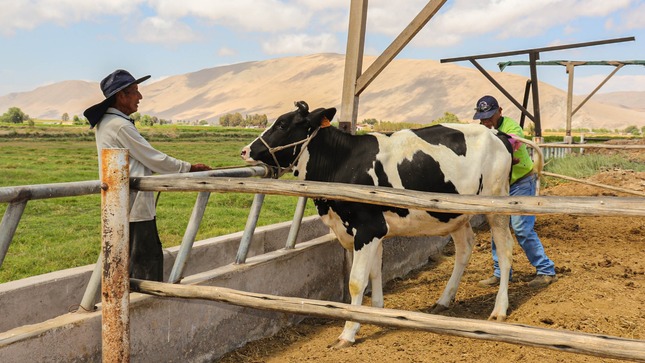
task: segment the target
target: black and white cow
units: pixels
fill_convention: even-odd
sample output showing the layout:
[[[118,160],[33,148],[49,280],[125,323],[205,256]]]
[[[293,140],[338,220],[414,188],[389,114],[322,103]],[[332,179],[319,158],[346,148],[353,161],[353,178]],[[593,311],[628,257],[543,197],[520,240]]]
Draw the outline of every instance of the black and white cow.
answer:
[[[510,171],[512,166],[511,147],[505,135],[477,124],[446,124],[411,130],[403,130],[389,134],[349,135],[329,125],[336,112],[335,108],[320,108],[309,112],[307,104],[302,101],[296,103],[298,109],[280,116],[269,129],[242,150],[241,157],[249,163],[261,162],[286,170],[293,169],[294,174],[303,180],[382,186],[431,192],[494,196],[508,195]],[[435,311],[446,309],[454,299],[462,275],[472,253],[474,236],[470,223],[470,215],[430,212],[351,202],[318,199],[314,201],[323,222],[331,228],[344,248],[354,252],[349,284],[352,305],[361,305],[366,286],[371,282],[373,306],[383,307],[381,267],[382,263],[382,239],[392,236],[432,236],[451,235],[455,246],[455,265],[451,276],[435,307]],[[505,320],[508,306],[508,288],[513,238],[509,229],[509,215],[487,215],[497,248],[502,276],[494,308],[489,319]],[[334,346],[343,347],[353,344],[359,327],[358,323],[348,321]]]

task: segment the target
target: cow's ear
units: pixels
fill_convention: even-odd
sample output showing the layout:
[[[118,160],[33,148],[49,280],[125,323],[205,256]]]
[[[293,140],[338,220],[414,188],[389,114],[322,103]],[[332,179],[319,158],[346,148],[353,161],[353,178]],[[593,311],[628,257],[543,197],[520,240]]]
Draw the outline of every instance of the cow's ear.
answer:
[[[326,119],[330,122],[331,122],[335,115],[337,111],[336,108],[328,108],[330,109],[325,109],[323,113]]]
[[[307,118],[308,122],[311,127],[318,127],[322,125],[324,121],[330,122],[334,117],[336,112],[336,108],[330,108],[326,109],[322,107],[311,112]]]

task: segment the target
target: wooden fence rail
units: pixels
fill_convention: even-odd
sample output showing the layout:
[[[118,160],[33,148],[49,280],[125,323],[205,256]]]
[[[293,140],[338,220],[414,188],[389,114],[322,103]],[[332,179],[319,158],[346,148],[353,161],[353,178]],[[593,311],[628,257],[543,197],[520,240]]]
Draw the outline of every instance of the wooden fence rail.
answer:
[[[221,287],[171,284],[130,279],[130,287],[132,291],[158,296],[208,300],[228,303],[234,305],[301,315],[359,322],[401,328],[406,328],[478,339],[533,346],[568,352],[608,358],[645,362],[645,341],[616,337],[534,327],[522,325],[461,318],[447,317],[422,313],[364,306],[357,306],[334,302],[245,292]]]
[[[645,192],[638,191],[619,187],[612,186],[604,184],[592,182],[587,180],[580,179],[558,174],[547,172],[542,172],[542,175],[547,176],[558,178],[566,180],[573,181],[578,183],[590,185],[601,188],[616,191],[645,197]]]
[[[238,192],[300,196],[376,204],[440,212],[451,212],[469,214],[493,213],[510,215],[525,214],[535,215],[564,214],[590,216],[645,216],[645,205],[643,197],[569,197],[547,196],[534,197],[502,196],[484,196],[435,193],[381,187],[307,181],[231,178],[184,178],[142,177],[132,178],[130,186],[136,189],[150,191],[185,191]]]

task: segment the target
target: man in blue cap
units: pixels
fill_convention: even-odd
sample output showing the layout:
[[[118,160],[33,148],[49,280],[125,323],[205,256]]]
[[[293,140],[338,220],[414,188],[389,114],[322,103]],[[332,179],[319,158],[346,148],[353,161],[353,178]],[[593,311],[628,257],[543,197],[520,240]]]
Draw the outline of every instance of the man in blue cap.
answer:
[[[149,75],[136,79],[127,71],[118,69],[104,78],[100,84],[105,100],[88,108],[84,113],[92,128],[96,128],[96,141],[99,158],[99,173],[101,173],[101,150],[105,148],[123,148],[129,150],[129,163],[130,177],[148,176],[154,173],[162,174],[192,172],[211,170],[206,164],[194,164],[174,158],[153,148],[143,137],[136,128],[133,121],[129,116],[137,111],[139,102],[143,97],[137,85],[151,77]],[[163,281],[163,252],[156,225],[156,213],[154,193],[149,191],[135,191],[129,196],[131,205],[129,226],[130,248],[130,277],[149,280]]]
[[[511,224],[519,244],[524,251],[529,261],[536,269],[537,276],[527,284],[531,287],[544,287],[557,280],[554,263],[547,257],[542,244],[534,229],[535,216],[529,215],[512,215]],[[519,124],[511,118],[502,116],[502,109],[494,97],[487,95],[480,98],[477,102],[473,119],[479,119],[481,124],[491,129],[494,128],[502,132],[524,138],[523,131]],[[513,154],[514,163],[512,167],[510,191],[510,196],[534,196],[536,191],[536,176],[533,172],[533,162],[528,152],[526,145],[522,144]],[[482,286],[495,286],[499,284],[500,278],[500,272],[495,244],[492,240],[492,256],[494,263],[494,272],[493,276],[477,283]]]

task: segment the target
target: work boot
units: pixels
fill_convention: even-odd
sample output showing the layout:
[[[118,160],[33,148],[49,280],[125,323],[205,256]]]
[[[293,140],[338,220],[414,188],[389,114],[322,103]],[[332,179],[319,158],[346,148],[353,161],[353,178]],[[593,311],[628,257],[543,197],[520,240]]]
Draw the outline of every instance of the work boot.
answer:
[[[547,286],[554,282],[558,279],[556,275],[537,275],[533,280],[528,283],[528,286],[532,288],[542,288]]]
[[[479,286],[486,287],[498,286],[500,282],[500,278],[496,276],[491,276],[490,278],[483,280],[479,281],[478,284]]]

